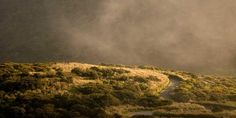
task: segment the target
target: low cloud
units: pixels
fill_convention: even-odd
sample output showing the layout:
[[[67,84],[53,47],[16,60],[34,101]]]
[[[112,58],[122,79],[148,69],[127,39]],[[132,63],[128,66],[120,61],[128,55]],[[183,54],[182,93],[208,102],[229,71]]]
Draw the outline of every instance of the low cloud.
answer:
[[[1,51],[1,60],[26,61],[81,61],[91,63],[98,63],[102,62],[107,63],[137,64],[154,65],[169,68],[178,69],[196,72],[219,73],[234,73],[236,64],[236,46],[235,35],[236,26],[234,22],[236,19],[235,11],[236,5],[234,0],[177,0],[118,0],[52,0],[48,1],[44,0],[35,2],[20,2],[16,0],[13,2],[3,2],[1,6],[3,14],[0,25],[4,27],[0,29],[0,35],[1,39],[0,44],[3,49]]]

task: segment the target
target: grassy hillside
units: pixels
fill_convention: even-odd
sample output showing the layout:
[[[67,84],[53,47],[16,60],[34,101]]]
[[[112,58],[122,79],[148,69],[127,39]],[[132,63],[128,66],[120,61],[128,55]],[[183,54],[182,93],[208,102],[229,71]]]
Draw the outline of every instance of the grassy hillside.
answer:
[[[140,66],[134,67],[119,65],[95,65],[76,63],[54,63],[28,64],[6,63],[0,65],[0,117],[23,117],[38,118],[51,117],[55,118],[74,117],[108,118],[133,117],[159,117],[163,116],[168,117],[232,117],[236,117],[236,79],[233,77],[220,77],[199,75],[183,72],[162,70],[155,67]],[[162,95],[163,91],[165,91],[166,95]]]

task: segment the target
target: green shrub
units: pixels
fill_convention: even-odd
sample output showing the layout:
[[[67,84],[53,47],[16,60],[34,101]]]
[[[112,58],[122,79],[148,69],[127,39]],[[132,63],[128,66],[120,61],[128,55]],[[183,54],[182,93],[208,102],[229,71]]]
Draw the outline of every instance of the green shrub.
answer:
[[[34,71],[30,65],[28,64],[22,64],[8,63],[4,63],[6,64],[1,64],[0,67],[0,78],[6,78],[14,76],[23,76],[21,77],[29,76],[29,72],[30,72]]]
[[[0,90],[3,90],[8,92],[19,91],[23,91],[31,89],[35,89],[37,86],[37,84],[38,80],[34,78],[30,77],[23,77],[25,78],[21,78],[9,79],[5,81],[0,83]]]
[[[32,76],[35,78],[52,78],[57,77],[57,73],[53,71],[48,71],[46,72],[36,72],[32,73]]]
[[[122,69],[108,68],[103,68],[95,67],[91,67],[90,70],[93,70],[97,72],[100,72],[103,77],[110,77],[121,74],[125,73],[129,73],[129,71]]]
[[[117,90],[113,91],[113,93],[112,94],[117,98],[124,103],[126,103],[130,104],[135,103],[137,99],[139,96],[140,95],[135,92],[129,90],[123,89],[125,90]]]
[[[148,81],[148,79],[143,77],[137,76],[133,76],[135,77],[131,77],[129,78],[137,82],[142,83],[147,83]]]
[[[118,105],[120,104],[120,100],[113,96],[114,95],[109,94],[93,93],[94,94],[89,94],[91,95],[87,96],[86,102],[87,100],[87,104],[89,104],[88,106],[92,107],[90,108],[95,107],[100,107],[113,106]]]
[[[60,79],[61,77],[60,82],[72,83],[73,81],[73,77],[69,76],[61,76]]]
[[[90,83],[88,84],[83,85],[81,86],[75,87],[71,90],[74,92],[79,92],[86,95],[88,94],[99,93],[110,93],[112,89],[111,87],[103,84],[94,84]]]
[[[184,79],[182,78],[177,75],[172,74],[168,74],[168,78],[169,78],[181,81],[182,80]]]
[[[148,79],[154,79],[153,77],[147,77],[133,76],[120,76],[111,78],[112,80],[121,81],[126,81],[124,82],[130,81],[128,82],[132,81],[142,83],[146,83],[150,80]],[[156,80],[156,77],[155,79]]]
[[[223,101],[227,99],[224,95],[223,97],[222,94],[213,93],[209,94],[210,99],[209,97],[210,102],[211,101],[219,101],[217,102]]]
[[[171,105],[173,102],[169,100],[160,100],[159,97],[153,96],[145,96],[147,97],[142,97],[142,98],[138,100],[138,104],[145,107],[155,107],[167,105]]]
[[[143,69],[155,70],[159,68],[152,66],[139,65],[141,66],[138,66],[138,68]]]
[[[174,95],[170,96],[172,97],[174,101],[181,102],[189,102],[187,101],[191,100],[191,98],[192,98],[190,94],[186,93],[184,93],[180,91],[181,92],[175,92]]]
[[[125,90],[129,90],[137,93],[138,95],[141,91],[142,92],[140,87],[139,84],[131,82],[126,82],[124,85],[123,89]]]
[[[236,94],[232,95],[228,95],[228,99],[231,101],[236,101]]]
[[[70,72],[77,74],[79,76],[85,77],[96,78],[105,78],[114,76],[120,74],[126,73],[130,72],[122,69],[107,68],[91,67],[91,68],[83,70],[84,69],[79,68],[75,68]]]
[[[139,87],[141,90],[142,91],[144,91],[148,89],[148,84],[141,83],[140,82]]]
[[[80,68],[75,68],[70,72],[77,74],[78,76],[87,77],[93,78],[97,78],[101,77],[102,73],[98,72],[94,70],[88,69],[84,70]]]
[[[49,69],[50,65],[49,64],[37,63],[36,63],[32,65],[32,69],[33,68],[35,72],[45,72],[50,71],[50,67]]]

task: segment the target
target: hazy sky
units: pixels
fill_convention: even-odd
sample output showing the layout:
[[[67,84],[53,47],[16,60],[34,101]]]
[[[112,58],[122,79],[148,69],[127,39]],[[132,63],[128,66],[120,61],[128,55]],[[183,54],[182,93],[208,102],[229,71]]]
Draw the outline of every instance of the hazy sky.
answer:
[[[209,72],[213,73],[230,72],[234,73],[236,69],[236,1],[234,0],[23,0],[0,0],[0,61],[32,62],[57,61],[75,61],[91,63],[98,63],[102,62],[107,63],[137,64],[154,65],[169,68],[200,72]]]

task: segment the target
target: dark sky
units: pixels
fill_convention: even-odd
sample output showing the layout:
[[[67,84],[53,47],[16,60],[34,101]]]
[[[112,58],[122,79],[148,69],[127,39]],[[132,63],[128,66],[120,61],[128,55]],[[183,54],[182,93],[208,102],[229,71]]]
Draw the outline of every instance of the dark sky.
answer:
[[[236,67],[236,11],[236,0],[0,0],[0,61],[32,62],[59,61],[74,61],[92,63],[98,63],[102,62],[107,63],[137,64],[154,65],[169,68],[185,70],[197,72],[224,73],[235,73]]]

